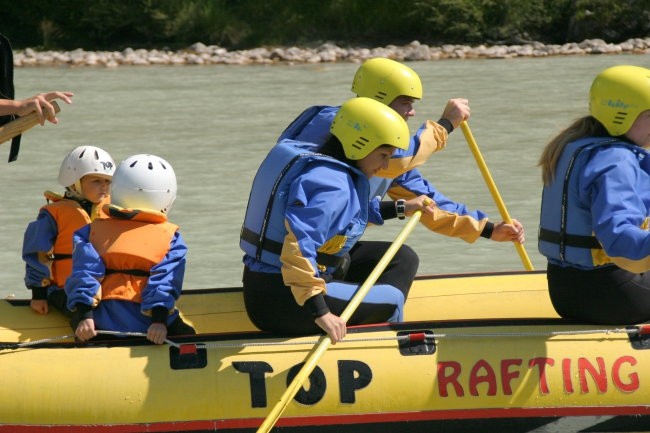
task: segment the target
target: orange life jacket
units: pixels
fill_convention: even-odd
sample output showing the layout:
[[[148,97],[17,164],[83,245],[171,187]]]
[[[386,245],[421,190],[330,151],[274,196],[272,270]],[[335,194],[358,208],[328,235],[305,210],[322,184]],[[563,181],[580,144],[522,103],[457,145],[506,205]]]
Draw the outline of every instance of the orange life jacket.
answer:
[[[46,192],[45,197],[53,202],[41,207],[51,215],[57,225],[57,235],[52,250],[46,253],[41,261],[49,265],[50,269],[50,282],[60,288],[63,288],[66,280],[71,273],[72,269],[72,263],[71,258],[73,246],[72,240],[74,232],[96,218],[105,218],[106,214],[101,210],[104,204],[108,203],[110,199],[106,199],[97,205],[93,206],[90,217],[79,203],[71,199],[66,199],[61,196],[56,196],[51,193]]]
[[[171,241],[179,227],[167,221],[151,222],[144,212],[128,215],[129,219],[111,217],[107,219],[98,219],[92,222],[90,228],[90,241],[95,249],[102,259],[106,268],[106,273],[101,283],[101,292],[100,299],[115,299],[141,303],[141,294],[148,282],[150,270],[163,259],[169,250]]]

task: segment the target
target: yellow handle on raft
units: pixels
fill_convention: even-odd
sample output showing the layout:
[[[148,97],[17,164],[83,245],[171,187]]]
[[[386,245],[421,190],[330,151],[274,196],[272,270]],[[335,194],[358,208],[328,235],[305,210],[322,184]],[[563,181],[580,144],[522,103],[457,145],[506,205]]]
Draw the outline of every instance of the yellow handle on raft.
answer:
[[[463,121],[460,125],[463,133],[482,174],[486,184],[500,213],[502,218],[506,223],[511,224],[512,220],[509,215],[505,205],[493,180],[488,168],[477,144],[467,122]],[[526,270],[530,271],[534,269],[523,245],[515,241],[514,245]]]
[[[283,412],[302,386],[330,345],[332,341],[328,335],[323,335],[319,340],[310,353],[305,361],[303,366],[264,421],[257,431],[257,433],[267,433],[275,424]],[[381,274],[417,224],[421,216],[421,211],[416,211],[410,218],[405,226],[396,237],[391,245],[363,284],[350,301],[345,309],[339,317],[346,322],[348,321],[370,289],[375,283]]]

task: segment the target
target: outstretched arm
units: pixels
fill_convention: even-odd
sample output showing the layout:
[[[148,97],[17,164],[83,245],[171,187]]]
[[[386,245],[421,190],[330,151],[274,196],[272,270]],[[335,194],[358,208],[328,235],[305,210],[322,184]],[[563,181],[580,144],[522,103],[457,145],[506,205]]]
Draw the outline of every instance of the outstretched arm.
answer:
[[[29,98],[18,100],[0,99],[0,116],[11,115],[24,116],[32,112],[38,113],[39,117],[39,123],[44,126],[45,120],[55,124],[58,123],[55,109],[51,102],[57,99],[61,100],[68,104],[73,103],[71,98],[75,95],[71,92],[51,91],[52,92],[40,93]]]

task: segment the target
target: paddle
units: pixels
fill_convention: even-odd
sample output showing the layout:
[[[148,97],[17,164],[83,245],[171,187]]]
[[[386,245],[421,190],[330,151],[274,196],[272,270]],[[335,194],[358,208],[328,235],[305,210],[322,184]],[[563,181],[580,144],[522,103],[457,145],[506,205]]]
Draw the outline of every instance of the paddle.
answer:
[[[487,166],[475,140],[467,122],[463,121],[460,125],[466,140],[488,187],[494,201],[498,208],[502,218],[506,223],[511,224],[512,220],[509,215],[507,210],[494,182]],[[522,244],[515,242],[514,244],[517,251],[526,270],[534,270],[533,266]]]
[[[38,113],[34,111],[27,115],[16,119],[0,127],[0,144],[1,144],[21,134],[31,128],[40,123]],[[60,111],[60,107],[55,101],[51,101],[56,114]]]
[[[288,385],[287,389],[257,431],[258,433],[267,432],[273,427],[290,401],[294,397],[313,370],[318,362],[332,342],[328,334],[321,337],[308,356],[303,366],[291,383]],[[421,216],[421,211],[416,211],[410,218],[406,225],[396,237],[391,245],[363,284],[355,294],[345,309],[340,316],[346,323],[355,311],[363,299],[382,273],[405,240],[415,227]]]

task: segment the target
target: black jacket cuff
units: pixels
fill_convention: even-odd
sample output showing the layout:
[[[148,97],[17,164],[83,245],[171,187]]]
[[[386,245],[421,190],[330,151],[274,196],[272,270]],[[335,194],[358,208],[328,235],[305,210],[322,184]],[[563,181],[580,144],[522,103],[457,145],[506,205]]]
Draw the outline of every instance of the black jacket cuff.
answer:
[[[488,221],[485,226],[480,235],[480,236],[485,238],[490,239],[492,235],[494,227],[494,223]]]
[[[393,219],[397,217],[397,213],[395,203],[394,201],[382,201],[380,204],[379,211],[381,216],[383,220]]]
[[[91,306],[85,304],[79,303],[77,303],[75,307],[76,307],[75,310],[74,315],[78,320],[79,321],[87,319],[92,319],[93,317],[93,310]]]
[[[448,134],[450,134],[454,129],[452,122],[449,120],[444,118],[440,118],[437,123],[442,126],[447,130]]]
[[[159,306],[158,307],[154,307],[152,310],[152,323],[161,323],[165,324],[167,323],[168,311],[165,307]]]
[[[322,316],[330,312],[328,307],[322,294],[318,294],[310,298],[305,302],[304,307],[308,309],[314,319]]]
[[[46,300],[47,298],[47,287],[40,287],[30,286],[32,287],[28,287],[32,292],[32,300]]]

